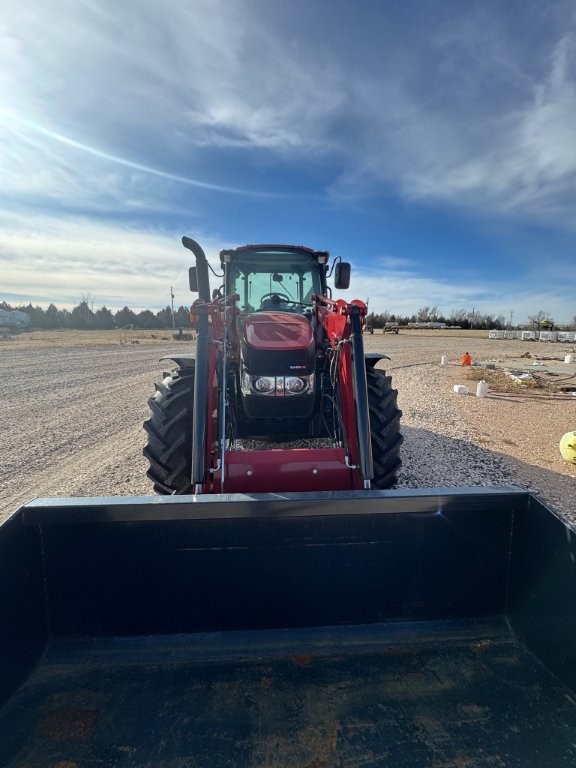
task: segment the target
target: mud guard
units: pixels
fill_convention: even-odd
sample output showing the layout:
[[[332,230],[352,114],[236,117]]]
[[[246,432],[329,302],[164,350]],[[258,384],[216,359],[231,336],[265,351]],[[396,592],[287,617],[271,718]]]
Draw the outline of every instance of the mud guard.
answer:
[[[175,362],[180,368],[195,368],[196,360],[196,355],[192,353],[185,353],[183,354],[178,354],[166,355],[162,356],[159,360],[161,361],[168,360]]]
[[[385,354],[377,353],[368,353],[364,352],[364,359],[366,368],[374,368],[375,366],[380,360],[385,359],[390,360],[391,358]]]

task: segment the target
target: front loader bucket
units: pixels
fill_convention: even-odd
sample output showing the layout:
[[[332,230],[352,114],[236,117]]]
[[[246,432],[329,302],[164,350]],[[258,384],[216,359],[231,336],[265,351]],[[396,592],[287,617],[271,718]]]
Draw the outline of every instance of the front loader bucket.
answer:
[[[415,766],[451,765],[544,767],[576,763],[576,532],[529,493],[515,489],[463,489],[250,495],[41,499],[28,503],[0,529],[0,696],[0,764],[9,768],[60,764],[130,766],[229,766],[374,765]]]

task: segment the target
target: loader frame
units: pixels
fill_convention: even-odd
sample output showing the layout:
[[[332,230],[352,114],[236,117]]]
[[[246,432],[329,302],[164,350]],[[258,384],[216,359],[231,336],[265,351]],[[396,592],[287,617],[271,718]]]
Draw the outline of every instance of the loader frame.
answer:
[[[195,494],[250,492],[262,493],[294,488],[303,491],[352,490],[369,489],[374,476],[366,375],[366,366],[375,365],[375,358],[366,359],[363,346],[363,331],[367,309],[364,302],[335,300],[326,295],[314,295],[311,322],[326,351],[335,361],[341,437],[332,447],[264,450],[231,450],[228,444],[227,410],[230,404],[229,371],[239,352],[237,296],[227,294],[227,266],[235,251],[223,251],[221,257],[224,274],[223,287],[210,302],[206,258],[200,246],[189,238],[183,238],[183,244],[195,254],[197,263],[194,274],[194,286],[201,296],[193,305],[191,313],[197,328],[194,394],[192,450],[192,487]],[[264,246],[250,246],[236,250],[242,252]],[[321,286],[325,288],[325,270],[321,270]],[[326,253],[300,249],[311,254]]]

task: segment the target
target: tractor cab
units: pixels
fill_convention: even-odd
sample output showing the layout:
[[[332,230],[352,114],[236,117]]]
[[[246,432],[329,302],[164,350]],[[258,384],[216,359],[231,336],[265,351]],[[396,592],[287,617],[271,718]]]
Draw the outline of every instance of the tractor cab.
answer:
[[[234,298],[240,346],[240,357],[237,372],[244,413],[251,419],[279,418],[284,420],[288,418],[310,419],[317,401],[315,388],[316,348],[312,323],[313,313],[313,297],[323,295],[326,290],[326,266],[329,254],[300,247],[259,245],[221,252],[221,261],[224,273],[225,296]]]
[[[284,246],[253,245],[231,250],[222,251],[220,255],[224,274],[226,292],[228,296],[235,294],[239,297],[236,306],[242,315],[258,312],[284,312],[312,317],[313,295],[323,295],[326,291],[326,267],[329,254],[301,247]]]

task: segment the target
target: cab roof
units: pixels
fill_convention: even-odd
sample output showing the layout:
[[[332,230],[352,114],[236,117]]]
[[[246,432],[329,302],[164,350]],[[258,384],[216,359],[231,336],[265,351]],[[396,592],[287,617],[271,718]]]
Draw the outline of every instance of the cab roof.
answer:
[[[329,255],[329,251],[319,251],[300,245],[274,244],[251,244],[232,249],[225,249],[220,251],[220,262],[224,265],[225,257],[234,254],[239,254],[252,251],[256,253],[260,252],[273,253],[280,253],[305,254],[310,256],[321,257],[327,262]]]

